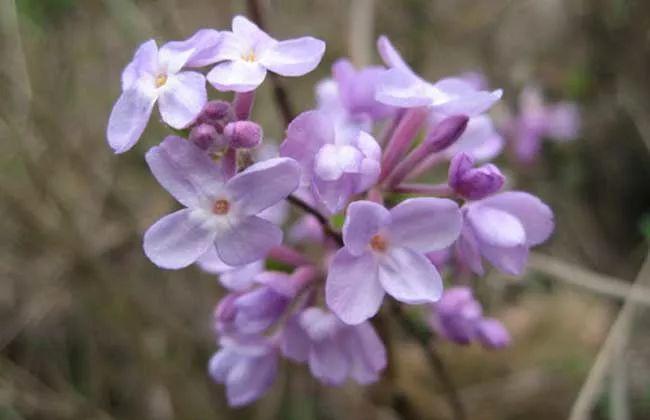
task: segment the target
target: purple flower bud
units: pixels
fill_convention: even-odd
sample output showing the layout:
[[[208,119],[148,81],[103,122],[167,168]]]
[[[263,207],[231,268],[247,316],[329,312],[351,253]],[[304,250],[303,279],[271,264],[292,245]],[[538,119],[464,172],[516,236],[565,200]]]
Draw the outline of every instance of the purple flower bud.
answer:
[[[207,103],[202,110],[197,119],[197,124],[202,124],[200,123],[214,125],[218,132],[222,132],[225,125],[226,124],[234,119],[234,114],[230,103],[220,100],[214,100]]]
[[[236,300],[240,295],[236,293],[229,293],[219,301],[214,311],[215,329],[219,331],[223,330],[223,326],[230,323],[235,319],[236,313],[236,309],[234,304]]]
[[[474,337],[476,325],[481,319],[482,315],[482,310],[481,306],[474,298],[472,291],[467,287],[452,287],[444,292],[442,298],[434,306],[434,310],[433,315],[430,321],[435,331],[445,338],[456,343],[465,345],[470,343]]]
[[[444,119],[433,127],[432,131],[426,137],[425,142],[429,144],[428,149],[429,153],[436,153],[441,151],[452,145],[463,133],[465,130],[469,121],[468,117],[464,115],[456,115]]]
[[[496,166],[492,164],[487,164],[477,168],[473,168],[474,161],[471,156],[465,153],[460,153],[453,158],[450,165],[448,177],[449,186],[458,194],[466,199],[477,200],[484,198],[500,190],[504,184],[505,178]]]
[[[501,349],[507,347],[511,342],[511,337],[508,331],[500,321],[492,318],[485,318],[479,322],[476,332],[478,341],[486,348],[491,349]]]
[[[235,121],[227,124],[224,129],[224,135],[228,140],[231,147],[238,148],[251,148],[255,147],[261,143],[263,136],[263,132],[260,125],[251,121]]]
[[[221,137],[214,126],[205,123],[201,123],[193,128],[192,129],[189,136],[189,140],[196,144],[200,148],[204,150],[208,150],[213,145],[220,148],[225,145]],[[220,144],[216,144],[218,140]]]

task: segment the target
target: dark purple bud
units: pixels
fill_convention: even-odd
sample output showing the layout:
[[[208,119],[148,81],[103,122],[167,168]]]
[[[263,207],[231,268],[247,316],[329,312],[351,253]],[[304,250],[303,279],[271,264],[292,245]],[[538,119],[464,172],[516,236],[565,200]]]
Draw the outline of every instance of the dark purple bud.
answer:
[[[235,121],[227,124],[224,129],[224,135],[232,148],[253,148],[261,143],[263,135],[262,129],[260,125],[251,121]]]
[[[468,116],[462,115],[455,115],[447,118],[438,123],[430,132],[424,142],[429,144],[428,151],[430,153],[436,153],[441,151],[452,145],[462,135],[466,128],[469,120]]]
[[[205,123],[215,126],[218,132],[222,131],[224,126],[230,121],[234,120],[234,113],[231,106],[228,102],[220,100],[214,100],[207,103],[197,118],[197,124]]]
[[[457,194],[467,199],[476,200],[484,198],[500,190],[505,182],[505,177],[495,165],[487,164],[477,168],[473,168],[474,160],[467,154],[461,153],[453,157],[450,166],[448,176],[448,184]]]
[[[215,144],[218,140],[224,142],[214,126],[206,123],[202,123],[194,127],[190,132],[189,136],[189,140],[195,144],[202,149],[206,150],[213,146],[220,146]]]
[[[476,332],[478,341],[486,348],[491,349],[501,349],[507,347],[511,342],[511,336],[503,324],[498,320],[491,318],[485,318],[478,323],[477,330]]]

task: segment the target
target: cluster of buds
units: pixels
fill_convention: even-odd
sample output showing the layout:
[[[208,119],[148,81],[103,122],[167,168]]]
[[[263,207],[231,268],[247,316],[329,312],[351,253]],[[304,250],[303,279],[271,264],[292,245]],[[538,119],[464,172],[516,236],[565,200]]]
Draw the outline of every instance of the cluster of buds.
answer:
[[[463,271],[484,275],[484,260],[509,275],[523,273],[530,247],[544,242],[554,230],[553,215],[549,207],[533,195],[518,191],[502,191],[506,178],[494,164],[474,165],[496,157],[504,144],[486,111],[501,98],[501,90],[486,91],[470,74],[431,83],[415,73],[385,36],[378,39],[378,50],[384,64],[357,70],[346,58],[334,62],[332,77],[316,86],[317,106],[291,120],[278,151],[268,152],[261,126],[250,119],[255,93],[269,71],[282,76],[298,77],[312,71],[322,59],[326,43],[310,37],[277,41],[243,16],[234,17],[231,31],[201,30],[187,40],[170,42],[158,48],[152,39],[141,46],[122,74],[122,93],[112,111],[107,130],[108,143],[117,154],[131,149],[142,135],[157,101],[162,121],[175,132],[147,151],[146,160],[154,177],[184,208],[158,219],[144,234],[144,254],[163,269],[180,269],[194,264],[217,277],[227,292],[215,309],[214,326],[221,347],[208,363],[211,376],[226,387],[229,404],[241,406],[260,398],[275,380],[280,357],[308,365],[313,376],[324,384],[339,385],[350,379],[364,385],[378,380],[387,362],[386,349],[370,321],[379,311],[386,294],[399,303],[422,306],[439,336],[460,344],[476,340],[489,348],[501,348],[511,340],[500,322],[484,316],[470,289],[444,289],[442,273]],[[417,178],[450,161],[447,181],[436,184],[417,182]],[[232,101],[208,99],[207,82],[219,92],[235,92]],[[294,221],[289,220],[287,201],[306,213]],[[343,220],[340,232],[333,225],[335,220]]]

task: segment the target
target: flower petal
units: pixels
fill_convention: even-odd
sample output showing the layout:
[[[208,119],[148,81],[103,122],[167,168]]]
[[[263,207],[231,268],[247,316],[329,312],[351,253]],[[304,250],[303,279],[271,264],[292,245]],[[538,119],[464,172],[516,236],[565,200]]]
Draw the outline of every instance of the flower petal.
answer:
[[[153,174],[160,184],[182,204],[188,207],[196,207],[204,199],[212,199],[223,192],[224,177],[218,165],[213,162],[206,153],[193,144],[177,136],[169,136],[158,146],[154,146],[146,153],[145,158]]]
[[[297,162],[290,158],[275,158],[260,162],[249,167],[244,171],[236,175],[227,182],[226,186],[238,208],[239,212],[246,215],[255,215],[265,209],[279,202],[297,189],[300,179],[300,168]]]
[[[152,225],[145,233],[143,246],[145,254],[153,263],[162,268],[171,269],[179,269],[194,263],[211,245],[215,236],[215,231],[205,228],[204,221],[192,215],[192,210],[184,209],[165,216]]]
[[[389,249],[385,256],[379,260],[379,280],[385,291],[396,299],[405,303],[416,304],[438,301],[442,294],[443,287],[440,275],[431,262],[423,255],[408,248],[394,247]]]
[[[300,114],[290,123],[287,129],[286,137],[280,147],[280,155],[292,158],[299,162],[302,167],[302,179],[303,185],[308,185],[311,181],[315,157],[319,150],[326,144],[334,142],[335,135],[333,123],[327,119],[324,113],[317,111],[309,111]]]
[[[303,363],[307,361],[309,357],[310,341],[309,337],[299,323],[298,316],[294,316],[289,318],[282,332],[282,342],[281,347],[283,355],[289,359],[299,363]]]
[[[132,61],[127,65],[122,74],[121,80],[122,82],[122,90],[125,91],[131,88],[140,77],[145,74],[153,74],[157,71],[158,63],[158,49],[155,41],[152,39],[140,45],[135,53]]]
[[[161,89],[159,101],[159,107],[163,120],[172,127],[177,129],[181,129],[186,127],[195,120],[200,113],[207,101],[207,95],[204,76],[196,72],[184,72],[174,75],[170,75],[167,80],[165,86]]]
[[[201,67],[217,62],[217,55],[221,42],[221,33],[213,29],[200,29],[190,37],[182,41],[173,41],[167,43],[161,47],[160,52],[162,56],[172,53],[181,53],[187,51],[192,51],[184,64],[187,67]]]
[[[398,107],[407,108],[425,106],[431,105],[432,100],[429,94],[430,86],[413,75],[397,68],[386,71],[380,78],[375,96],[376,100],[382,103]]]
[[[491,119],[488,115],[480,115],[470,119],[465,130],[458,140],[443,152],[449,159],[461,152],[466,153],[472,157],[475,161],[482,161],[491,159],[497,156],[503,148],[504,140],[500,134],[495,129]]]
[[[480,243],[481,254],[494,266],[509,275],[518,276],[522,275],[525,269],[528,257],[529,249],[526,245],[519,245],[511,247],[501,247],[490,244]]]
[[[343,240],[348,251],[351,255],[358,256],[368,250],[368,245],[372,237],[381,231],[381,229],[390,223],[391,219],[391,213],[379,204],[369,201],[355,201],[348,206],[344,225],[342,230],[343,236]]]
[[[462,225],[462,219],[460,211],[456,203],[449,199],[431,198],[415,198],[405,200],[391,210],[392,222],[388,229],[391,242],[423,253],[436,250],[442,249],[450,245],[458,238]]]
[[[136,143],[144,131],[149,120],[157,95],[153,88],[148,88],[145,83],[135,82],[134,86],[123,92],[114,106],[110,115],[107,130],[107,137],[110,147],[117,153],[122,153],[132,148]]]
[[[387,363],[386,352],[384,345],[375,330],[369,322],[365,322],[343,332],[343,344],[351,361],[350,374],[359,384],[369,384],[378,380],[380,372],[385,368]]]
[[[270,352],[263,356],[251,358],[235,365],[230,371],[226,380],[226,393],[229,405],[235,407],[246,405],[258,399],[263,396],[273,383],[277,374],[277,369],[278,359],[275,353]]]
[[[359,172],[363,157],[360,151],[355,147],[347,145],[341,145],[325,144],[318,152],[316,156],[314,170],[315,174],[323,180],[328,181],[334,181],[338,179],[345,173],[354,173]]]
[[[323,383],[327,385],[341,385],[345,380],[347,376],[349,368],[349,361],[343,350],[334,339],[330,338],[319,342],[312,346],[309,356],[309,365],[312,375],[318,379]]]
[[[510,191],[494,195],[481,201],[486,205],[506,212],[517,218],[524,228],[526,235],[526,243],[529,245],[536,245],[541,243],[548,239],[554,229],[554,218],[552,210],[538,198],[526,192],[514,191]]]
[[[478,202],[473,205],[468,206],[466,216],[473,229],[479,242],[501,247],[511,247],[526,244],[526,234],[521,222],[518,218],[507,212],[491,206],[486,205],[482,202]]]
[[[378,51],[382,59],[387,67],[392,68],[396,68],[414,74],[413,72],[390,41],[386,36],[383,35],[378,38],[377,43]]]
[[[274,39],[270,37],[267,33],[262,30],[254,23],[245,17],[237,14],[232,21],[232,33],[238,38],[247,41],[253,45],[260,43],[267,44],[273,43]]]
[[[484,270],[481,259],[481,256],[478,243],[471,228],[468,224],[464,224],[461,234],[456,243],[456,249],[457,257],[461,263],[465,265],[476,274],[480,276],[484,275]]]
[[[207,75],[207,79],[217,90],[224,91],[247,92],[255,89],[265,80],[267,70],[260,64],[256,62],[249,62],[241,60],[228,61],[217,64]]]
[[[342,321],[348,324],[359,324],[375,315],[379,309],[384,295],[384,291],[379,283],[377,274],[378,270],[374,256],[369,252],[357,257],[350,254],[346,248],[342,248],[335,255],[331,262],[325,288],[327,305]]]
[[[260,59],[261,64],[269,70],[284,76],[301,76],[313,70],[320,62],[325,51],[325,43],[318,39],[311,37],[300,38],[277,42],[272,45],[269,49],[265,51]]]
[[[225,263],[233,266],[237,266],[250,263],[264,258],[271,248],[278,245],[282,242],[282,231],[275,225],[265,220],[255,216],[249,216],[240,222],[233,224],[225,231],[219,232],[215,242],[219,256]]]

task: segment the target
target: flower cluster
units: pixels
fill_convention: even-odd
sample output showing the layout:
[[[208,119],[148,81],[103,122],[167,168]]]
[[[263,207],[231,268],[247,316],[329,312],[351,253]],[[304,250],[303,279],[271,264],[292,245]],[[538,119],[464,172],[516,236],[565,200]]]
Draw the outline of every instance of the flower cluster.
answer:
[[[280,357],[308,365],[313,376],[324,384],[339,385],[350,379],[364,385],[378,380],[388,360],[384,343],[370,321],[380,310],[386,294],[399,303],[431,308],[431,330],[456,343],[476,341],[489,348],[502,348],[510,342],[509,334],[497,320],[483,317],[481,307],[468,287],[443,288],[455,278],[443,274],[461,271],[484,275],[486,261],[506,274],[520,275],[525,269],[529,248],[545,241],[555,228],[551,209],[533,195],[518,191],[502,191],[507,180],[498,167],[490,163],[475,164],[498,156],[504,142],[486,112],[501,98],[501,90],[486,90],[482,78],[467,74],[430,83],[412,70],[385,36],[378,39],[378,51],[385,64],[356,69],[346,58],[334,62],[331,77],[316,86],[317,106],[289,122],[284,140],[275,153],[268,151],[262,127],[250,119],[255,93],[269,71],[282,76],[301,76],[313,70],[323,58],[325,42],[309,37],[277,41],[243,16],[234,17],[231,31],[201,30],[187,40],[170,42],[158,48],[153,39],[140,46],[122,74],[122,92],[110,116],[107,132],[109,146],[118,154],[131,149],[142,136],[156,102],[162,120],[174,133],[146,152],[146,161],[155,178],[183,207],[155,222],[144,234],[144,253],[155,265],[167,269],[179,269],[194,264],[217,277],[227,292],[214,311],[214,330],[221,347],[210,360],[209,371],[215,381],[225,384],[230,405],[245,405],[261,397],[275,380]],[[432,177],[432,168],[449,164],[447,181],[436,184],[415,181]],[[304,213],[293,222],[289,217],[287,200]],[[217,99],[218,92],[235,92],[232,100]],[[541,135],[550,129],[540,122],[534,132]],[[535,125],[528,115],[522,125]]]

